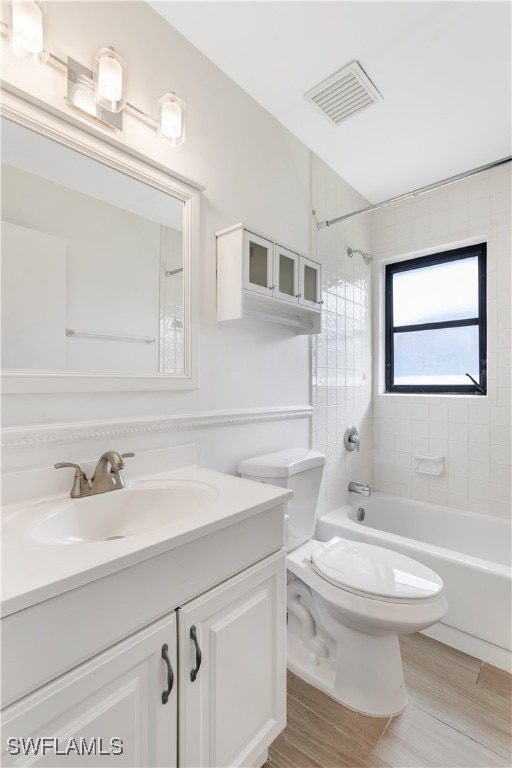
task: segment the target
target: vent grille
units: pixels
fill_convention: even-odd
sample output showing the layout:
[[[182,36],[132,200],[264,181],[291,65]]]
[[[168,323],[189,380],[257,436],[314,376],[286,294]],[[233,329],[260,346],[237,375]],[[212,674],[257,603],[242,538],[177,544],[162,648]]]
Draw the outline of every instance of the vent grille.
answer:
[[[365,108],[381,100],[382,96],[373,84],[357,61],[354,61],[306,93],[305,97],[315,105],[330,121],[336,125]]]

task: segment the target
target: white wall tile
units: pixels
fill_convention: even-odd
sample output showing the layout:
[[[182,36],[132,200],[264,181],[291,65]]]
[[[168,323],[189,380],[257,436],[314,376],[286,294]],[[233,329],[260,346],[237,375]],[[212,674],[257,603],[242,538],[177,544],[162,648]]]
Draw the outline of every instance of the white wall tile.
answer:
[[[488,443],[480,443],[470,442],[468,446],[468,456],[469,460],[482,461],[489,461],[490,457],[490,447]]]
[[[445,486],[437,480],[411,472],[410,485],[412,497],[499,516],[512,516],[511,505],[503,500],[507,488],[510,492],[512,387],[511,224],[512,167],[508,164],[489,172],[484,172],[449,188],[437,190],[414,201],[409,201],[382,209],[372,222],[372,243],[377,259],[416,255],[429,248],[443,250],[472,237],[472,242],[487,241],[488,281],[488,393],[486,398],[447,396],[409,396],[377,395],[374,400],[379,409],[378,429],[381,444],[386,446],[375,459],[375,472],[381,471],[381,489],[390,493],[405,492],[409,487],[409,475],[397,477],[397,472],[408,472],[407,466],[401,466],[404,453],[446,457]],[[378,293],[373,294],[373,309],[376,317],[381,317]],[[374,380],[383,380],[380,370]]]
[[[452,440],[468,442],[468,425],[466,421],[466,423],[454,422],[450,422],[449,425],[449,439]]]
[[[327,266],[323,274],[323,296],[325,303],[322,334],[312,337],[313,355],[313,369],[312,373],[314,413],[313,446],[326,452],[326,482],[323,486],[319,515],[347,501],[348,485],[349,480],[373,484],[373,462],[382,463],[382,428],[387,429],[380,418],[373,425],[371,384],[372,374],[371,305],[368,299],[371,288],[371,269],[358,259],[349,260],[346,256],[347,245],[370,251],[369,235],[371,223],[370,217],[360,222],[347,222],[343,225],[323,230],[316,236],[317,259]],[[320,219],[329,218],[336,209],[344,207],[363,207],[365,201],[324,163],[315,157],[313,161],[313,184],[314,206]],[[348,453],[344,445],[344,430],[352,424],[358,428],[361,441],[361,452]],[[379,448],[374,452],[374,426]]]
[[[490,476],[490,466],[489,462],[482,461],[478,461],[470,460],[468,465],[469,477],[476,481],[482,481],[489,482]]]
[[[449,422],[467,424],[469,419],[469,409],[467,405],[450,404],[448,416]]]
[[[430,405],[430,422],[448,422],[448,405],[440,404],[436,405]]]

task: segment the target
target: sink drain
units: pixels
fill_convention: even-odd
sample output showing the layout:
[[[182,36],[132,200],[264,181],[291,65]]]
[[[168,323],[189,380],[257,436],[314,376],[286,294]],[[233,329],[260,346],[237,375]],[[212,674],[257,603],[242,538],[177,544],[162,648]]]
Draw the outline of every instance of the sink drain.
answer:
[[[114,535],[116,536],[112,536],[105,539],[105,541],[110,541],[119,539],[123,539],[126,537],[122,535]]]

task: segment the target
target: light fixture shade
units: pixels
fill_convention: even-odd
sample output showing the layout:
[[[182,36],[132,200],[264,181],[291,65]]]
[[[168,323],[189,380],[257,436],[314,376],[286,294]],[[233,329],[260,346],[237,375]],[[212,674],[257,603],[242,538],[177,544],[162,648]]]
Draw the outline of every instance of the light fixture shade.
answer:
[[[159,99],[159,130],[162,135],[171,141],[172,145],[176,147],[182,144],[185,140],[185,103],[173,93],[167,93]]]
[[[122,111],[126,104],[126,62],[117,54],[113,48],[102,48],[97,53],[95,59],[95,68],[94,77],[96,102],[102,107],[114,113]]]
[[[46,4],[41,0],[12,0],[11,7],[11,18],[9,27],[11,47],[14,54],[18,56],[24,56],[31,55],[35,64],[45,63],[49,56],[46,31]]]

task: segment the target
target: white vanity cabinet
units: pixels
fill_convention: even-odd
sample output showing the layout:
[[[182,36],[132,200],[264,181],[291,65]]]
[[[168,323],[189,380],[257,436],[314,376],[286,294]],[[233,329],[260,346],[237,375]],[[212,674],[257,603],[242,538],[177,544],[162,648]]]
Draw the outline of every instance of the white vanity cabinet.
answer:
[[[177,683],[175,678],[177,662],[176,613],[169,615],[138,632],[12,705],[2,712],[2,766],[28,765],[63,765],[104,766],[159,766],[173,768],[177,765]],[[29,739],[46,739],[24,756],[24,750]],[[168,693],[164,703],[162,695]]]
[[[286,725],[285,574],[282,554],[268,559],[228,581],[179,609],[179,708],[180,712],[179,765],[211,768],[215,766],[258,766],[265,762],[265,750]]]
[[[285,645],[285,551],[283,547],[283,505],[279,504],[192,541],[2,618],[3,660],[2,765],[74,765],[95,768],[106,766],[205,768],[260,766],[265,762],[268,747],[285,725],[286,660]],[[51,746],[37,756],[9,755],[9,740],[31,738],[57,739],[61,752],[72,738],[95,744],[97,753],[57,757]],[[105,754],[113,739],[123,740],[123,754]],[[199,666],[192,681],[190,671]],[[194,626],[196,642],[190,637]],[[161,696],[169,691],[168,701]]]
[[[300,333],[318,333],[321,329],[321,265],[298,252],[282,245],[242,224],[217,232],[217,320],[222,321],[240,319],[246,316],[252,316],[292,326]]]

